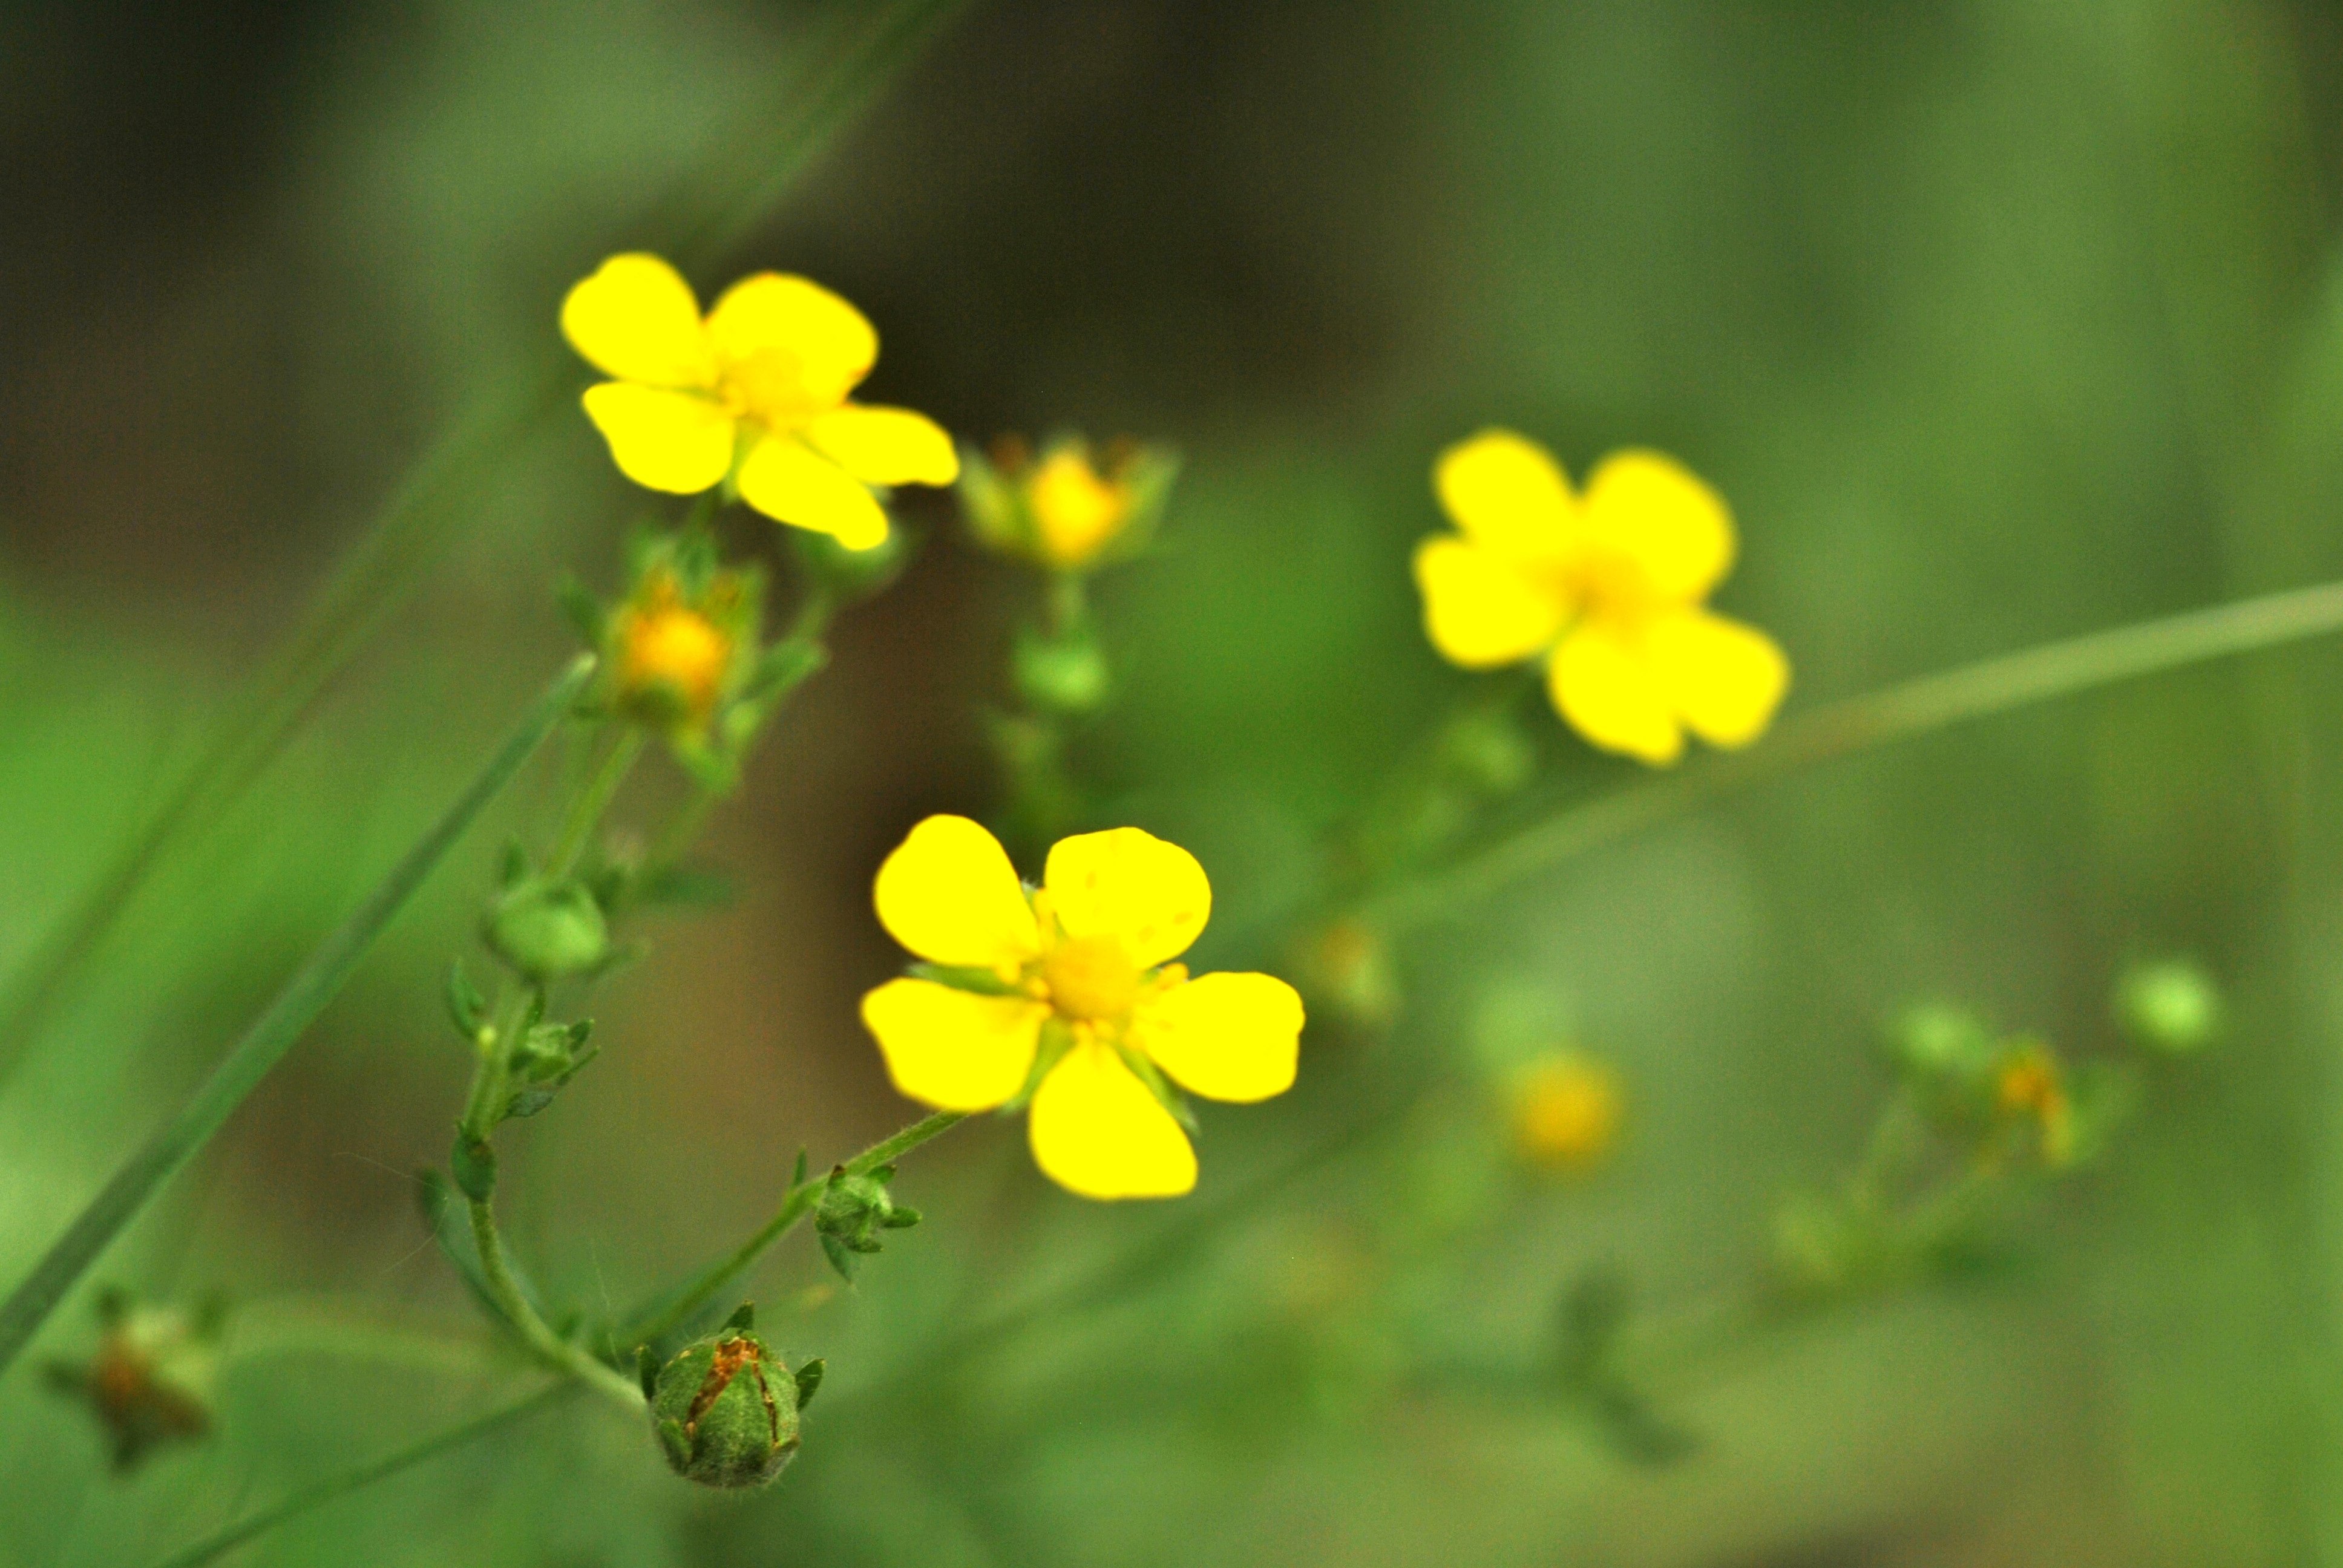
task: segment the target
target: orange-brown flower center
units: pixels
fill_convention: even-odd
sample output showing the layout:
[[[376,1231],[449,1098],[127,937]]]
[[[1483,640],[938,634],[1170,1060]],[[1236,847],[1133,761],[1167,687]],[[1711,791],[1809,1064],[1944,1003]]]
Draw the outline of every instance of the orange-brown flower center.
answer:
[[[1082,1021],[1099,1021],[1121,1018],[1131,1010],[1141,991],[1141,975],[1117,940],[1109,936],[1096,936],[1060,941],[1042,960],[1041,977],[1054,1010],[1063,1017]]]
[[[669,688],[691,713],[703,713],[713,704],[732,654],[731,638],[700,613],[672,604],[634,612],[627,618],[620,633],[620,684],[632,692],[656,687]]]

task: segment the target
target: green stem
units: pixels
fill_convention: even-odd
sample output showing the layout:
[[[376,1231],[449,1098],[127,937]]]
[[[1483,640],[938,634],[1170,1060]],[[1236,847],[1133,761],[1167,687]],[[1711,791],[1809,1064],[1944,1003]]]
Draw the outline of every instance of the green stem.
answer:
[[[1785,722],[1761,746],[1586,803],[1564,808],[1437,873],[1406,881],[1363,902],[1352,913],[1390,932],[1432,921],[1537,871],[1674,819],[1710,801],[1818,763],[2040,702],[2159,672],[2343,630],[2343,584],[2328,582],[2075,638],[1984,661],[1809,711]]]
[[[572,800],[548,865],[548,875],[558,880],[572,873],[590,841],[595,829],[643,752],[647,732],[634,725],[622,725],[601,765]]]
[[[313,1355],[380,1363],[423,1371],[476,1374],[491,1365],[490,1344],[478,1337],[458,1338],[378,1322],[321,1303],[260,1302],[237,1310],[223,1362],[229,1368],[275,1357]]]
[[[612,1342],[622,1347],[653,1342],[670,1333],[686,1322],[811,1211],[830,1176],[828,1172],[792,1185],[774,1216],[729,1255],[709,1267],[663,1308],[617,1331]],[[967,1118],[964,1112],[938,1111],[852,1157],[843,1167],[850,1175],[864,1175],[941,1134]]]
[[[484,1279],[492,1298],[528,1347],[551,1368],[591,1387],[630,1412],[640,1413],[644,1403],[639,1385],[558,1335],[538,1314],[511,1277],[490,1204],[484,1200],[468,1200],[472,1230]]]
[[[393,868],[364,902],[315,950],[186,1103],[117,1170],[0,1308],[0,1372],[5,1372],[75,1282],[163,1184],[197,1152],[285,1055],[343,985],[377,937],[490,802],[554,729],[594,675],[594,659],[582,656],[538,699],[519,726],[465,791]]]
[[[282,1524],[349,1493],[392,1476],[541,1411],[570,1394],[577,1386],[565,1381],[538,1390],[524,1397],[433,1434],[406,1448],[318,1481],[154,1564],[152,1568],[198,1568]]]
[[[496,1108],[502,1097],[512,1045],[529,1010],[534,993],[529,988],[507,981],[499,990],[489,1024],[479,1038],[475,1070],[466,1098],[460,1125],[466,1136],[475,1141],[485,1141],[494,1130]]]

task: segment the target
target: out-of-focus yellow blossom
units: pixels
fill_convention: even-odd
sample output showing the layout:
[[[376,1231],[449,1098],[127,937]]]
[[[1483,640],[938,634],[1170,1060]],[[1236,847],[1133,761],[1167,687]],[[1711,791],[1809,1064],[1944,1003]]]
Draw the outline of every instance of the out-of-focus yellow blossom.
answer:
[[[1552,1169],[1584,1171],[1602,1162],[1614,1148],[1624,1112],[1618,1076],[1606,1066],[1574,1053],[1554,1052],[1526,1064],[1514,1080],[1512,1097],[1513,1130],[1517,1149],[1530,1161]]]
[[[2033,1121],[2038,1128],[2043,1162],[2056,1169],[2070,1162],[2076,1152],[2074,1106],[2060,1063],[2046,1050],[2031,1043],[2013,1047],[1997,1068],[1994,1081],[1995,1105],[2004,1117],[2015,1121]]]
[[[746,504],[779,521],[833,537],[851,549],[870,549],[886,538],[887,517],[870,486],[952,483],[960,468],[950,437],[922,414],[848,401],[875,363],[879,340],[870,323],[848,301],[800,276],[760,272],[732,285],[703,318],[690,286],[667,262],[652,255],[616,255],[571,289],[561,308],[561,329],[577,352],[614,379],[588,388],[582,400],[622,473],[647,487],[680,494],[699,493],[730,477]]]
[[[735,663],[735,639],[705,612],[683,602],[670,578],[662,578],[618,613],[614,631],[618,656],[616,678],[620,702],[630,708],[648,708],[687,726],[705,720]]]
[[[1175,960],[1203,930],[1212,893],[1202,866],[1185,850],[1131,827],[1064,838],[1050,850],[1042,887],[1028,891],[993,835],[968,818],[937,815],[921,821],[880,868],[873,894],[880,920],[902,946],[936,966],[940,978],[899,978],[867,993],[860,1010],[900,1091],[937,1108],[972,1112],[1004,1106],[1031,1088],[1029,1138],[1040,1169],[1070,1191],[1094,1199],[1174,1196],[1191,1191],[1196,1177],[1195,1155],[1157,1075],[1207,1099],[1252,1103],[1282,1092],[1294,1080],[1304,1009],[1292,986],[1263,973],[1214,973],[1193,978]]]
[[[1453,663],[1477,669],[1544,658],[1549,695],[1559,712],[1593,744],[1661,766],[1681,756],[1686,729],[1715,746],[1740,747],[1762,735],[1787,688],[1790,668],[1780,648],[1760,630],[1706,610],[1704,601],[1734,561],[1735,527],[1722,498],[1677,462],[1654,451],[1628,449],[1604,458],[1577,492],[1551,456],[1522,435],[1493,428],[1443,452],[1434,470],[1435,492],[1459,532],[1426,538],[1413,558],[1430,640]]]
[[[1054,571],[1081,574],[1134,553],[1145,545],[1166,501],[1178,462],[1168,451],[1123,439],[1113,441],[1099,456],[1079,437],[1053,437],[1035,460],[1022,441],[1009,437],[996,443],[990,456],[969,452],[963,461],[960,488],[970,528],[981,543],[1001,553],[1021,556]]]

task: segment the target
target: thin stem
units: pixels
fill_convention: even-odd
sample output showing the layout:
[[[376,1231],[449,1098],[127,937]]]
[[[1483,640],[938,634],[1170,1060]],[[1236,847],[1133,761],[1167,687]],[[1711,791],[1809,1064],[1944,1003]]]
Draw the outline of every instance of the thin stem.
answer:
[[[594,674],[594,658],[582,656],[538,698],[517,729],[447,811],[390,870],[366,900],[315,950],[186,1103],[117,1170],[0,1308],[0,1372],[8,1368],[71,1287],[167,1180],[187,1162],[277,1065],[339,990],[374,942],[490,802],[554,729]]]
[[[647,738],[644,730],[633,725],[621,725],[602,763],[572,801],[548,865],[548,874],[557,879],[570,875],[591,839],[593,832],[642,754]]]
[[[511,1277],[489,1202],[472,1199],[468,1202],[472,1230],[485,1282],[494,1301],[530,1350],[551,1367],[591,1387],[629,1412],[639,1413],[644,1406],[639,1386],[556,1333],[538,1314]]]
[[[2328,583],[2188,612],[2064,640],[1984,661],[1809,711],[1785,723],[1764,744],[1664,779],[1561,809],[1437,873],[1406,880],[1360,904],[1353,913],[1390,932],[1427,923],[1539,870],[1682,816],[1712,800],[1825,761],[2037,703],[2164,671],[2343,630],[2343,583]]]
[[[330,1503],[545,1410],[572,1393],[577,1385],[562,1380],[384,1456],[314,1483],[153,1564],[153,1568],[199,1568],[273,1529]]]
[[[620,1347],[656,1341],[680,1327],[791,1229],[813,1208],[830,1176],[826,1172],[791,1186],[773,1217],[732,1252],[706,1269],[665,1307],[615,1332],[613,1342]],[[966,1112],[939,1111],[860,1152],[844,1164],[848,1175],[862,1175],[927,1142],[966,1119]]]
[[[228,1369],[277,1357],[315,1355],[453,1373],[478,1372],[490,1365],[491,1344],[478,1337],[459,1338],[378,1322],[318,1302],[260,1302],[238,1310],[223,1360]]]

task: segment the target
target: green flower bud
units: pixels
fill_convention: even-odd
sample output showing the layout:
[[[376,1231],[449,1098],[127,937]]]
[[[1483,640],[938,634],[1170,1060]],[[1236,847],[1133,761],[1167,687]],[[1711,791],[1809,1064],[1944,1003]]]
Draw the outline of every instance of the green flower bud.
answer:
[[[2115,999],[2116,1018],[2127,1035],[2139,1045],[2174,1055],[2189,1054],[2216,1041],[2225,1023],[2223,999],[2217,984],[2196,961],[2183,958],[2134,965],[2118,980]]]
[[[699,1484],[722,1488],[755,1487],[769,1483],[786,1466],[799,1446],[799,1383],[779,1357],[750,1330],[751,1311],[744,1306],[719,1333],[688,1346],[657,1374],[650,1399],[651,1420],[663,1452],[677,1473]]]
[[[1027,631],[1017,636],[1012,650],[1012,678],[1019,695],[1034,709],[1045,712],[1077,714],[1095,710],[1108,696],[1111,679],[1105,658],[1085,628],[1053,637]]]
[[[1981,1081],[1996,1060],[1999,1046],[1990,1030],[1974,1016],[1941,1003],[1914,1007],[1898,1019],[1887,1036],[1891,1054],[1906,1070],[1923,1079],[1957,1083]]]
[[[490,910],[484,936],[492,949],[523,976],[538,982],[593,969],[609,955],[608,928],[603,911],[588,889],[575,880],[525,878],[504,891]]]
[[[816,1212],[816,1228],[825,1254],[842,1278],[853,1281],[862,1256],[881,1251],[879,1231],[910,1227],[920,1222],[919,1211],[893,1202],[885,1185],[893,1176],[893,1167],[881,1165],[864,1175],[850,1175],[843,1166],[833,1168]]]

